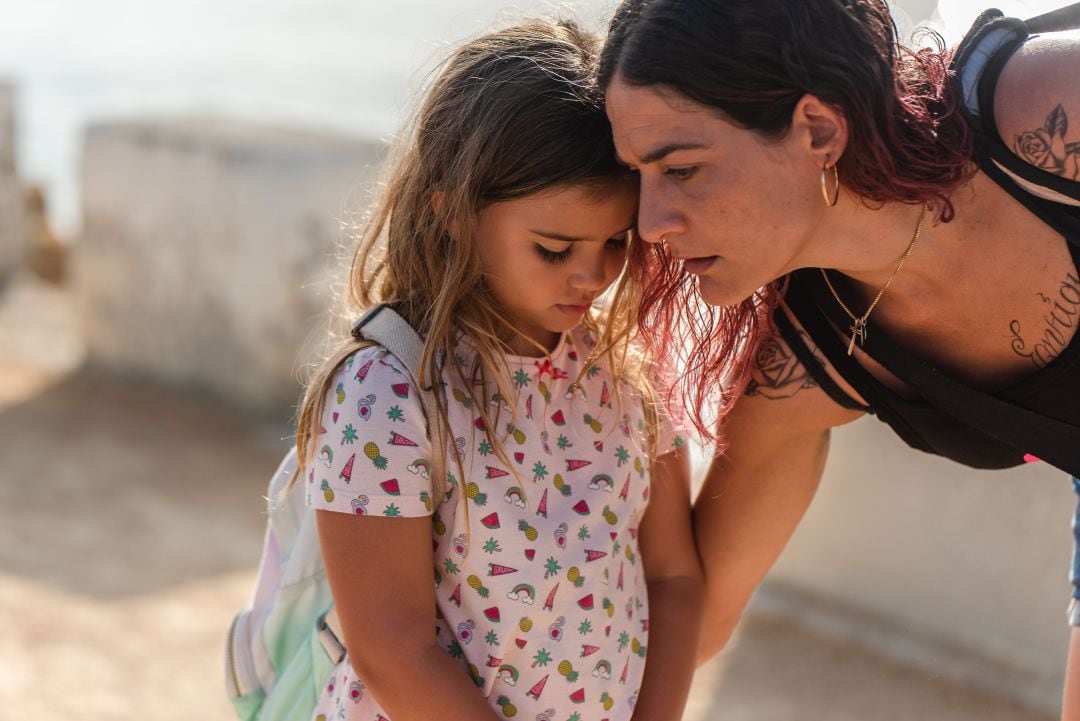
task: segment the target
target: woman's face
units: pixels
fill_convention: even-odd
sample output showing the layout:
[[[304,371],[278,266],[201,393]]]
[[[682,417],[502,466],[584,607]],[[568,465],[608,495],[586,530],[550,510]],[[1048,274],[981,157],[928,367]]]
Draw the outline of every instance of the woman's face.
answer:
[[[825,209],[820,190],[819,171],[800,136],[794,133],[774,142],[725,121],[716,111],[660,86],[630,86],[617,75],[607,90],[607,109],[619,158],[640,173],[638,232],[646,242],[665,241],[669,254],[684,261],[686,270],[699,278],[701,295],[707,303],[720,306],[738,303],[767,283],[806,264],[806,246]]]

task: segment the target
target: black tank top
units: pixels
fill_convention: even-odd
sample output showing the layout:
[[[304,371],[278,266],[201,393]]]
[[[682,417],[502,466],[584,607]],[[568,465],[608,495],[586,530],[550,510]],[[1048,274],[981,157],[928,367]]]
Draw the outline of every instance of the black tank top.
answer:
[[[922,367],[942,382],[935,382],[937,402],[900,396],[872,377],[847,351],[847,342],[836,332],[852,324],[825,284],[819,269],[803,269],[790,274],[785,303],[834,368],[870,404],[866,407],[843,393],[812,354],[784,312],[778,309],[773,318],[781,335],[824,391],[839,405],[872,413],[894,430],[911,447],[978,468],[1005,468],[1018,465],[1034,457],[1052,459],[1055,465],[1080,477],[1080,332],[1075,333],[1070,344],[1043,369],[991,395],[966,387],[927,365],[893,341],[871,319],[863,349],[880,364],[905,380],[909,377],[895,368]],[[1040,218],[1062,233],[1076,267],[1080,268],[1080,208],[1070,204],[1080,197],[1080,184],[1032,167],[1016,156],[1000,141],[991,111],[994,86],[1001,68],[1029,33],[1023,21],[1003,18],[997,10],[984,13],[960,46],[954,62],[958,92],[963,93],[967,114],[977,134],[976,157],[980,169]],[[1080,314],[1067,317],[1073,325],[1080,324]],[[1039,433],[1043,423],[1049,432]]]

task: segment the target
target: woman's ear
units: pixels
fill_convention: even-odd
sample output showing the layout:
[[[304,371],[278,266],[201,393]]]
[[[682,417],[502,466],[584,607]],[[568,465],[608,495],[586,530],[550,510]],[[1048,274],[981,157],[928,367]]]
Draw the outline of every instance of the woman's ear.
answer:
[[[812,94],[807,94],[802,96],[796,105],[792,115],[791,132],[792,136],[804,149],[817,167],[831,167],[837,163],[845,151],[848,138],[848,123],[844,115]]]

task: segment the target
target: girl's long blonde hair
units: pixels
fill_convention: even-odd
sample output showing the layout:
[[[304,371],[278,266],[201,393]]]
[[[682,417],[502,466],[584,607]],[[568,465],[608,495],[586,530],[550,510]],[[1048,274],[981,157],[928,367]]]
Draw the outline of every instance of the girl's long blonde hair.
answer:
[[[514,397],[505,363],[506,342],[517,331],[485,284],[474,229],[478,212],[492,203],[519,198],[561,185],[585,186],[601,197],[618,183],[633,182],[629,171],[618,164],[601,94],[593,79],[600,39],[571,21],[534,20],[470,40],[451,55],[430,87],[411,125],[401,134],[389,176],[357,241],[348,278],[348,296],[339,312],[349,318],[378,303],[389,301],[425,340],[419,382],[439,390],[444,368],[460,375],[461,387],[483,389],[472,408],[483,418],[490,444],[505,463],[502,445],[495,436],[498,418],[490,418],[492,386],[504,398]],[[602,312],[593,312],[582,321],[599,340],[591,355],[606,361],[616,379],[648,392],[641,369],[643,361],[632,341],[640,292],[623,273]],[[338,367],[366,343],[345,335],[310,378],[300,406],[296,434],[299,478],[313,454],[327,395]],[[440,501],[447,488],[444,460],[455,445],[447,421],[447,399],[437,391],[435,409],[442,422],[432,424],[432,469],[433,497]],[[472,363],[459,368],[453,352],[461,334],[466,334],[477,351]]]

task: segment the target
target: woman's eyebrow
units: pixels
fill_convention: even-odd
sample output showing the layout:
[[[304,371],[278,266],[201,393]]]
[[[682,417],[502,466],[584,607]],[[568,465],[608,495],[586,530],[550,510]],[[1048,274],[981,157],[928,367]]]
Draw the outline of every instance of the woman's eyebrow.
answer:
[[[641,157],[640,164],[645,165],[659,161],[671,153],[682,150],[687,150],[708,149],[711,145],[693,142],[687,142],[683,143],[671,143],[664,145],[645,154]],[[616,153],[616,160],[621,164],[629,166],[630,164]]]

